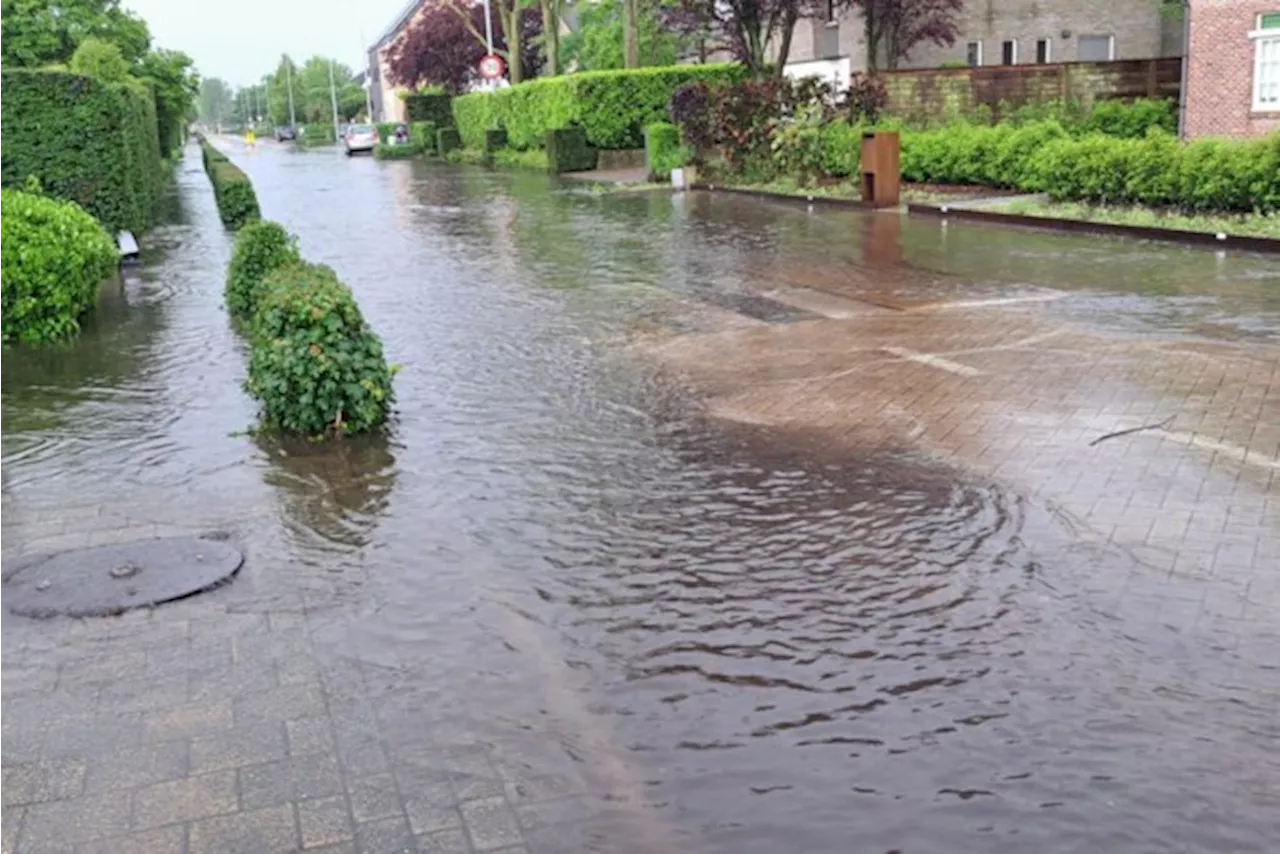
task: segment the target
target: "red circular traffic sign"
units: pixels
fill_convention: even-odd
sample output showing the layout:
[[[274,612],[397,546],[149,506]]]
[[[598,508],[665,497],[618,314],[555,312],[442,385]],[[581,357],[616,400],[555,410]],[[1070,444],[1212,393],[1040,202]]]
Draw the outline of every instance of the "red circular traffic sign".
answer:
[[[505,62],[501,57],[495,54],[487,54],[479,61],[479,70],[480,74],[484,79],[493,80],[503,77],[506,71]]]

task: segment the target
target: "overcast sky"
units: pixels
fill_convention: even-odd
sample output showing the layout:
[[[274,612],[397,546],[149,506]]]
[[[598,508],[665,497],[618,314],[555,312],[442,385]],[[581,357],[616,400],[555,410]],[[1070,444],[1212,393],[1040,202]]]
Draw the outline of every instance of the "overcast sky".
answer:
[[[198,4],[189,0],[123,0],[122,5],[139,14],[148,24],[156,46],[181,50],[193,57],[202,76],[220,77],[236,86],[252,84],[274,69],[281,53],[288,53],[299,62],[312,55],[331,56],[358,71],[366,66],[364,50],[392,22],[408,0],[219,0]]]

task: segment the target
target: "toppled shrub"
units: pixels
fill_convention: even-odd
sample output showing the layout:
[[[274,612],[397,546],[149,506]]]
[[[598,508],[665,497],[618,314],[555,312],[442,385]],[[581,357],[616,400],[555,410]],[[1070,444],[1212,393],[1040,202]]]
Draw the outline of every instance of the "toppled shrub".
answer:
[[[247,320],[252,317],[259,297],[264,279],[275,270],[301,261],[295,238],[280,225],[270,221],[257,221],[246,224],[238,234],[228,269],[225,293],[226,306],[230,314],[238,320]]]
[[[311,437],[352,435],[377,429],[387,421],[393,399],[392,378],[395,371],[386,363],[380,338],[368,327],[349,289],[325,266],[302,263],[280,267],[265,278],[253,319],[251,356],[246,391],[260,403],[262,423],[266,427]]]
[[[115,271],[119,256],[116,244],[94,217],[75,204],[13,190],[2,190],[0,196],[4,216],[0,219],[4,256],[0,272],[3,312],[3,343],[39,343],[74,336],[79,330],[79,318],[95,305],[100,284]]]

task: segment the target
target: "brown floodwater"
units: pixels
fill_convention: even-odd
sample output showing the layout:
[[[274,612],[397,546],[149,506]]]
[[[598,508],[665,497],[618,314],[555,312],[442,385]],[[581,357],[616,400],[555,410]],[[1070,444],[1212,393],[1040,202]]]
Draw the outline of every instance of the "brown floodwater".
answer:
[[[1169,335],[1280,342],[1280,275],[1257,258],[1146,244],[895,220],[702,194],[599,194],[537,176],[265,147],[236,157],[253,178],[265,215],[295,232],[308,259],[331,265],[352,288],[400,372],[397,416],[388,437],[309,449],[248,437],[254,408],[241,390],[246,350],[220,306],[231,239],[220,227],[199,159],[190,150],[139,269],[109,291],[79,341],[69,347],[4,354],[3,460],[6,513],[100,505],[197,529],[228,527],[249,552],[246,572],[220,596],[261,611],[304,606],[331,685],[333,714],[371,715],[394,752],[503,745],[549,773],[571,768],[602,798],[596,810],[561,824],[561,850],[755,852],[1273,851],[1278,843],[1280,677],[1234,668],[1228,652],[1169,633],[1133,632],[1071,593],[1081,572],[1126,572],[1126,555],[1076,549],[1069,529],[1015,493],[895,446],[851,449],[708,421],[683,385],[623,347],[638,331],[706,328],[682,308],[691,301],[777,324],[812,318],[753,294],[760,277],[813,288],[850,276],[876,282],[887,302],[1071,290],[1075,296],[1045,308],[1084,323]]]

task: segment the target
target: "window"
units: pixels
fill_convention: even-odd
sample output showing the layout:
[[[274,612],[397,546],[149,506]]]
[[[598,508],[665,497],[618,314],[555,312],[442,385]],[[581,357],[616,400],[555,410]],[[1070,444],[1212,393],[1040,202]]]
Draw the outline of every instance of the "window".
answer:
[[[832,26],[837,25],[837,9],[836,0],[827,0],[825,8],[825,20],[826,24]]]
[[[1051,43],[1049,39],[1039,39],[1036,43],[1036,64],[1046,64],[1051,62]]]
[[[1253,111],[1280,111],[1280,12],[1258,15],[1258,28],[1249,35],[1254,43]]]
[[[1002,50],[1001,59],[1002,65],[1013,65],[1017,64],[1017,40],[1006,40],[1002,42]]]
[[[1114,35],[1084,35],[1080,37],[1078,46],[1079,60],[1092,62],[1109,61],[1114,60]]]
[[[968,42],[966,48],[966,61],[969,66],[981,66],[983,63],[982,41],[976,41],[974,42]]]

